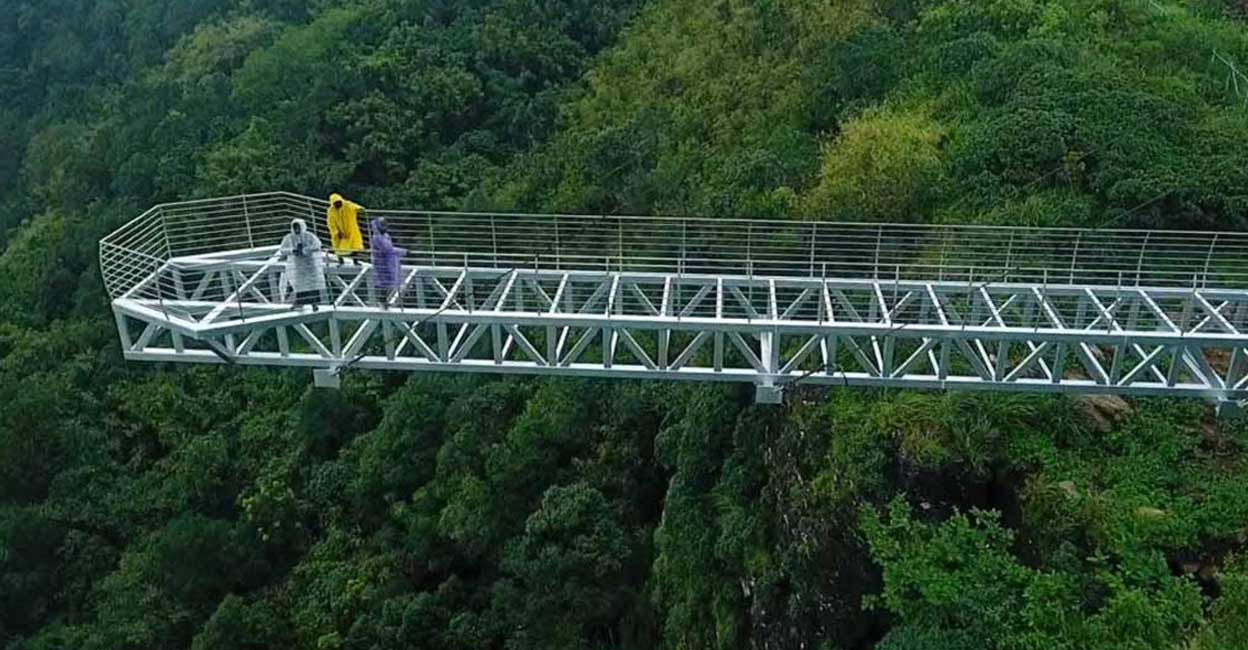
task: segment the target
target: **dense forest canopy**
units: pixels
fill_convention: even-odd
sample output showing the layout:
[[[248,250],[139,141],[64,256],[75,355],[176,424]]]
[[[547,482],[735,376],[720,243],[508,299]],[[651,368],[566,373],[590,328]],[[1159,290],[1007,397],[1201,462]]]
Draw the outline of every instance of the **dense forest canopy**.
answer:
[[[0,12],[0,505],[0,646],[13,649],[496,648],[1146,649],[1230,650],[1248,648],[1248,424],[1216,421],[1196,402],[804,389],[781,408],[753,406],[749,391],[732,387],[349,373],[340,392],[314,392],[306,372],[123,364],[95,257],[97,238],[154,202],[255,191],[342,192],[368,206],[1009,224],[1248,229],[1248,77],[1248,5],[1227,0],[9,0]]]

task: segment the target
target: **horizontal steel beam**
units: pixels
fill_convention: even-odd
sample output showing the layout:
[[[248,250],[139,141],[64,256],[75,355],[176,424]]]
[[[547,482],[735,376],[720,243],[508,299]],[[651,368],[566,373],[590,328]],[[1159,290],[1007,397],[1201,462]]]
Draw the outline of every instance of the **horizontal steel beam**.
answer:
[[[916,323],[891,323],[848,320],[844,321],[788,320],[690,316],[641,316],[612,314],[523,312],[494,310],[455,310],[342,306],[326,307],[316,313],[306,309],[294,312],[287,307],[265,303],[239,303],[238,308],[256,314],[243,319],[224,320],[204,325],[181,321],[182,331],[191,336],[210,337],[246,332],[255,328],[320,322],[335,318],[348,321],[379,320],[395,322],[442,322],[450,324],[475,323],[530,326],[623,327],[642,330],[707,331],[748,333],[777,331],[787,335],[836,334],[850,336],[893,336],[912,339],[938,337],[958,340],[1013,341],[1045,341],[1098,344],[1146,344],[1169,345],[1182,343],[1195,346],[1232,348],[1246,340],[1242,334],[1191,332],[1187,333],[1150,330],[1112,331],[1049,327],[1026,327]],[[125,311],[144,309],[149,313],[160,309],[154,301],[119,301],[118,305]]]
[[[726,275],[403,266],[398,287],[382,296],[361,294],[372,281],[371,265],[332,266],[319,311],[284,303],[284,265],[275,264],[268,248],[255,248],[242,254],[174,259],[142,282],[144,295],[117,298],[113,304],[127,359],[294,366],[333,370],[348,368],[745,382],[759,386],[759,400],[775,401],[778,392],[796,384],[1144,395],[1180,395],[1228,400],[1248,399],[1248,290],[895,281]],[[130,341],[128,319],[143,325],[137,344]]]
[[[560,367],[550,367],[531,362],[511,362],[499,364],[489,360],[470,359],[455,363],[436,362],[414,358],[393,359],[380,355],[332,360],[316,355],[300,354],[254,353],[230,360],[238,365],[333,369],[348,361],[353,369],[549,376],[571,376],[587,378],[713,382],[757,383],[757,372],[732,367],[717,371],[706,368],[690,368],[671,371],[653,370],[642,365],[615,364],[608,369],[599,364],[578,363]],[[1179,396],[1219,399],[1227,395],[1203,384],[1181,382],[1169,387],[1163,383],[1149,383],[1120,387],[1107,387],[1089,380],[1071,379],[1055,384],[1046,380],[1027,379],[1009,382],[987,381],[972,377],[951,376],[943,379],[933,375],[917,375],[900,378],[881,378],[858,372],[837,372],[806,375],[796,373],[775,379],[777,385],[798,383],[802,385],[892,388],[913,388],[929,390],[983,390],[1021,392],[1083,394],[1115,394],[1127,396]],[[218,355],[202,350],[189,350],[180,354],[171,349],[150,349],[140,352],[125,352],[126,360],[158,362],[226,363]],[[1248,390],[1229,393],[1228,400],[1248,399]]]
[[[1057,281],[1047,284],[1010,282],[993,278],[968,281],[893,279],[863,279],[830,277],[757,274],[733,273],[723,274],[661,272],[648,271],[529,268],[510,266],[495,267],[485,266],[427,266],[403,264],[402,273],[417,271],[420,276],[453,281],[461,275],[473,280],[489,279],[514,272],[521,278],[553,281],[566,276],[576,281],[604,280],[618,277],[620,281],[660,287],[669,277],[687,286],[713,284],[722,279],[726,288],[764,288],[774,283],[777,288],[818,288],[824,284],[831,289],[873,291],[876,284],[886,291],[921,291],[929,285],[941,292],[977,292],[981,286],[994,291],[1028,291],[1033,287],[1042,288],[1048,296],[1079,296],[1090,290],[1099,295],[1143,291],[1156,299],[1179,298],[1192,295],[1196,288],[1166,286],[1098,284],[1064,284]],[[277,247],[262,247],[247,251],[243,259],[232,259],[227,255],[213,255],[174,257],[169,265],[184,271],[234,269],[244,271],[258,269],[265,265],[265,256]],[[1223,300],[1248,300],[1248,289],[1199,288],[1200,293],[1207,298]],[[326,273],[353,276],[372,267],[366,263],[328,268]]]

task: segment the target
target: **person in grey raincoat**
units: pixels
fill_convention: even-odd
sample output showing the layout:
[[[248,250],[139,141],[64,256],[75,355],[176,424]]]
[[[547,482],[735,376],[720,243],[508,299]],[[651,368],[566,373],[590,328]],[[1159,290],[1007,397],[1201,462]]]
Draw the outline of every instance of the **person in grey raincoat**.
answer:
[[[321,242],[313,233],[309,232],[305,221],[301,219],[294,219],[291,224],[291,232],[283,238],[279,251],[280,258],[287,263],[283,281],[285,286],[293,290],[295,295],[294,305],[312,305],[313,311],[317,310],[317,305],[326,289]]]

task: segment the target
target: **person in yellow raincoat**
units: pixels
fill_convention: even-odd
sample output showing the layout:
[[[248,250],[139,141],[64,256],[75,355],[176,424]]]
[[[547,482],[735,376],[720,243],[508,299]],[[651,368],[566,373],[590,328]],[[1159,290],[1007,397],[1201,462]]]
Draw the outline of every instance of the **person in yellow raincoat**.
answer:
[[[330,205],[327,211],[327,224],[330,235],[332,249],[338,257],[339,264],[352,260],[352,255],[364,249],[363,239],[359,225],[360,216],[365,210],[362,206],[347,200],[339,194],[335,193],[330,196]]]

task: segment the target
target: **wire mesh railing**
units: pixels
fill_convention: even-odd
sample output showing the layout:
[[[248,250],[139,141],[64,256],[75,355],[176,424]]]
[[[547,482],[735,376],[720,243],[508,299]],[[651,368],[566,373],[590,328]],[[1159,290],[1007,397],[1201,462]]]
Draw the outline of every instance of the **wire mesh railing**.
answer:
[[[365,219],[385,217],[396,245],[407,249],[402,263],[408,267],[519,269],[761,277],[787,277],[987,284],[1079,285],[1241,289],[1248,286],[1248,237],[1247,233],[882,224],[593,215],[541,215],[383,210],[366,210]],[[276,249],[295,218],[304,219],[329,253],[324,200],[281,192],[273,192],[157,205],[100,241],[102,275],[110,295],[176,302],[175,309],[221,301],[279,301],[287,299]],[[333,302],[369,283],[368,224],[360,222],[366,250],[355,256],[363,273],[334,273],[336,259],[327,255],[326,301]]]

